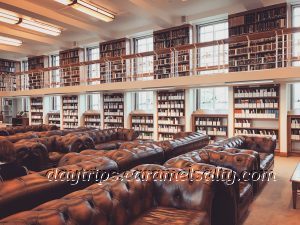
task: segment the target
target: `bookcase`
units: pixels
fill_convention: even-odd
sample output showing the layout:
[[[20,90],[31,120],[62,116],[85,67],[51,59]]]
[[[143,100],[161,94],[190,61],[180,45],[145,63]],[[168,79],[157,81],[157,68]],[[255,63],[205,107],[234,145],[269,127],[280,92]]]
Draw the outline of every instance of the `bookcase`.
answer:
[[[171,50],[160,52],[158,51],[165,48],[173,48],[184,45],[191,44],[192,42],[192,27],[189,23],[184,25],[166,29],[153,32],[154,38],[154,50],[156,53],[154,56],[154,73],[155,79],[161,79],[168,78],[171,76],[179,77],[178,76],[190,76],[191,60],[191,51],[189,50],[171,51]]]
[[[299,156],[300,154],[300,115],[298,114],[296,115],[288,115],[287,120],[287,126],[288,130],[287,134],[288,146],[288,155],[295,155]]]
[[[30,100],[30,116],[31,120],[30,124],[33,125],[38,125],[43,124],[43,97],[31,97]]]
[[[104,124],[104,129],[113,128],[123,128],[124,126],[124,94],[122,93],[112,93],[108,94],[104,94],[103,100]]]
[[[44,55],[40,56],[32,57],[28,58],[28,71],[33,70],[33,72],[30,72],[28,75],[28,79],[29,89],[40,89],[45,87],[46,85],[48,72],[44,71],[39,71],[39,69],[46,68],[49,66],[49,57]]]
[[[121,59],[110,61],[110,58],[118,57],[130,54],[130,40],[126,38],[121,38],[123,39],[119,39],[100,43],[99,45],[100,51],[100,58],[107,58],[106,62],[100,63],[100,83],[121,82],[125,82],[126,80],[126,76],[129,71],[130,62],[129,61],[125,59]]]
[[[153,114],[145,113],[131,113],[130,116],[130,128],[135,129],[133,130],[139,131],[140,135],[139,134],[139,139],[144,140],[153,140],[154,138],[154,123]]]
[[[203,114],[193,113],[192,116],[192,132],[199,131],[208,135],[209,136],[211,141],[213,141],[227,138],[228,136],[228,115],[226,114]]]
[[[71,67],[66,67],[61,69],[60,72],[61,86],[75,86],[80,85],[81,74],[81,70],[80,66],[69,66]],[[75,48],[73,49],[66,50],[64,51],[60,51],[59,54],[60,66],[63,66],[72,64],[76,64],[80,62],[84,61],[84,49],[82,48]]]
[[[100,129],[101,127],[101,116],[100,112],[94,111],[88,111],[83,114],[84,120],[84,126],[87,127],[91,127]]]
[[[10,76],[16,72],[20,71],[20,62],[16,61],[9,60],[5,59],[0,59],[0,91],[4,91],[6,90],[11,91],[15,91],[16,89],[16,77],[14,76]],[[12,84],[13,85],[9,87],[8,84]]]
[[[68,129],[77,128],[79,125],[79,117],[78,108],[79,100],[77,95],[71,95],[67,96],[62,96],[62,109],[63,115],[62,113],[63,125],[63,129]]]
[[[288,40],[287,35],[282,34],[282,32],[274,32],[287,27],[287,4],[284,3],[235,14],[229,16],[229,35],[230,39],[229,48],[229,72],[256,70],[277,68],[286,66]]]
[[[271,136],[275,138],[279,141],[279,121],[280,101],[280,97],[279,90],[280,86],[277,84],[272,85],[248,86],[234,87],[234,129],[235,135],[246,135],[267,136]]]
[[[158,140],[168,140],[173,139],[173,134],[180,132],[185,130],[185,90],[175,90],[173,91],[157,91],[157,114],[158,122],[157,120],[158,128]]]
[[[60,127],[61,121],[60,112],[54,111],[53,112],[49,112],[47,115],[48,119],[48,124],[51,125],[57,125],[55,126]]]

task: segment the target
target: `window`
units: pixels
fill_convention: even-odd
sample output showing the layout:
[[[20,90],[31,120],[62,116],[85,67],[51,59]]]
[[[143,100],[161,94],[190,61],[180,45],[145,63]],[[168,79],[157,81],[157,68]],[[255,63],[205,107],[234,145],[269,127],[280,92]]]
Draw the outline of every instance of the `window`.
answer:
[[[51,99],[51,109],[54,111],[60,111],[61,104],[61,100],[60,96],[52,96]]]
[[[100,111],[100,94],[91,94],[87,96],[87,104],[88,102],[87,106],[88,110],[95,110]]]
[[[140,57],[136,59],[136,61],[135,74],[139,75],[137,79],[140,80],[146,80],[153,79],[153,56],[146,56],[144,57]],[[140,53],[144,52],[153,51],[153,36],[146,36],[134,39],[135,43],[135,53]]]
[[[218,66],[222,67],[223,65],[228,64],[228,44],[221,44],[217,45],[204,47],[198,49],[197,56],[198,67],[209,67]],[[228,38],[228,23],[229,22],[225,21],[218,22],[207,24],[197,26],[197,34],[198,42],[206,42],[224,39]],[[214,69],[212,70],[200,71],[199,74],[206,74],[217,73],[228,72],[228,69]]]
[[[152,112],[153,108],[153,93],[152,91],[148,91],[146,92],[137,92],[135,95],[135,109],[138,110],[143,110],[148,112]]]
[[[296,33],[294,34],[293,35],[293,50],[292,52],[293,56],[300,56],[300,33]],[[295,27],[300,27],[300,6],[295,6],[293,7],[292,16],[292,26]],[[297,62],[293,62],[293,66],[300,66],[300,61],[295,61]]]
[[[203,88],[197,89],[196,100],[196,105],[197,109],[212,110],[224,110],[228,109],[228,88],[226,87],[216,87],[214,88]]]
[[[60,78],[59,69],[55,70],[52,70],[51,73],[51,87],[59,87],[60,85]],[[51,65],[52,67],[59,66],[60,64],[59,59],[59,55],[57,54],[55,55],[51,55],[50,58]]]
[[[24,90],[28,89],[29,85],[28,84],[28,74],[22,74],[24,75],[20,75],[20,82],[21,88],[19,89]],[[26,60],[27,61],[22,61],[21,66],[21,70],[22,72],[27,71],[28,71],[28,61]]]
[[[100,83],[99,79],[100,79],[100,64],[90,64],[92,65],[88,65],[88,74],[89,84],[98,84]],[[87,60],[90,61],[94,60],[98,60],[100,56],[99,53],[99,47],[93,47],[91,48],[87,48]],[[98,80],[94,80],[98,78],[99,78]]]

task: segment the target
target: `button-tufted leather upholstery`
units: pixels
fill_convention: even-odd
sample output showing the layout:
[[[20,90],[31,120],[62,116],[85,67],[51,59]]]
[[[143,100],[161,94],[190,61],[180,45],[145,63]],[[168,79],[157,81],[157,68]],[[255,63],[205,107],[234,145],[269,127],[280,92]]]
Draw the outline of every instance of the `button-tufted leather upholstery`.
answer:
[[[239,210],[239,217],[240,222],[244,218],[246,214],[250,204],[253,198],[253,183],[249,177],[245,176],[242,177],[243,171],[252,172],[257,163],[256,162],[256,157],[248,154],[238,153],[233,154],[229,152],[223,151],[213,151],[204,149],[198,150],[182,155],[178,156],[167,161],[164,165],[169,168],[191,168],[195,163],[200,164],[207,163],[215,166],[219,166],[231,169],[235,171],[238,179],[246,179],[250,182],[242,181],[240,182],[236,181],[238,184],[238,195],[237,193],[238,198],[237,202]]]
[[[43,225],[54,224],[61,225],[65,224],[72,225],[92,225],[96,224],[107,225],[130,225],[173,224],[222,225],[226,224],[228,225],[235,224],[222,221],[215,213],[215,205],[220,204],[214,197],[223,195],[217,193],[216,183],[210,180],[193,182],[189,180],[181,181],[156,181],[152,179],[144,182],[139,176],[134,179],[127,180],[123,179],[116,180],[110,179],[100,185],[95,184],[85,189],[70,194],[59,199],[48,202],[29,211],[22,212],[8,217],[0,221],[0,224],[36,224]],[[156,165],[145,165],[135,168],[135,170],[168,170],[167,168]],[[179,172],[182,170],[172,168],[171,171]]]
[[[0,131],[0,136],[7,136],[19,133],[22,133],[30,131],[43,131],[58,130],[58,127],[54,125],[32,125],[28,126],[19,126],[15,127],[1,128]]]

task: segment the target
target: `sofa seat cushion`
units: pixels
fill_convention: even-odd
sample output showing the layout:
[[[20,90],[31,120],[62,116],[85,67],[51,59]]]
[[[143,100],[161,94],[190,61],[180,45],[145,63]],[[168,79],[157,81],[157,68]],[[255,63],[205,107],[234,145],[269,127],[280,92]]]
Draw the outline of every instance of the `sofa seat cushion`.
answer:
[[[57,164],[61,158],[65,155],[65,153],[57,152],[49,152],[49,160],[51,164],[54,163],[52,164]]]
[[[259,153],[260,159],[260,169],[265,170],[271,169],[270,168],[273,164],[274,160],[274,156],[273,154],[265,153]]]
[[[119,143],[115,142],[111,142],[107,143],[104,143],[95,145],[95,149],[100,150],[113,150],[118,149],[119,145]]]
[[[130,225],[149,225],[166,224],[187,225],[203,225],[210,224],[209,222],[209,218],[207,218],[207,213],[203,211],[193,210],[183,210],[171,208],[163,207],[157,207],[159,208],[154,208],[150,210],[133,221]]]
[[[251,184],[248,182],[239,182],[239,187],[240,193],[239,204],[242,205],[243,205],[251,201],[252,201],[253,194],[253,190]]]

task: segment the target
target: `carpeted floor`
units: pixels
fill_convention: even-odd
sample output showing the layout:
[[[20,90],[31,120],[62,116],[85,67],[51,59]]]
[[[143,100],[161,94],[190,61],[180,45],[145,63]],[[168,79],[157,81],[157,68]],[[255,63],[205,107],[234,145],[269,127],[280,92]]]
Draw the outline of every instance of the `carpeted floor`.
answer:
[[[291,182],[289,181],[297,163],[300,162],[300,157],[276,157],[274,170],[276,174],[276,182],[269,182],[259,194],[255,198],[253,202],[250,207],[249,213],[243,224],[244,225],[300,225],[300,197],[298,197],[297,206],[296,210],[292,208],[292,191]]]

